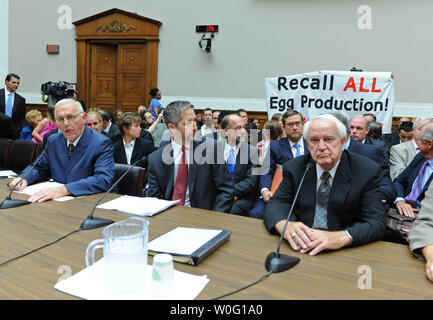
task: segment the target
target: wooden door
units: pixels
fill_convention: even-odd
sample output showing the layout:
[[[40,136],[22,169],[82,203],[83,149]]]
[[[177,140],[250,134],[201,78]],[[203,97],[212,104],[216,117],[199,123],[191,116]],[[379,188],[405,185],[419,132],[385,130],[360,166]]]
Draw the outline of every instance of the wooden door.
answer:
[[[145,90],[147,89],[146,82],[146,69],[147,61],[145,44],[92,44],[91,49],[91,72],[90,99],[92,108],[100,108],[112,112],[119,108],[122,112],[131,111],[136,112],[140,104],[146,105],[147,99]]]

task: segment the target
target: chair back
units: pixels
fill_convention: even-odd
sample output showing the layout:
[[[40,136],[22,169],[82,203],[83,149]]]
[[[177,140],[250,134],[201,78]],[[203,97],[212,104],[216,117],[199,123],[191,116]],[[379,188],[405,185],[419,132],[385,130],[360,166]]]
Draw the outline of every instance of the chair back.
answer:
[[[7,169],[8,169],[8,160],[10,149],[12,144],[12,140],[7,138],[0,138],[0,169],[4,170]]]
[[[35,157],[36,151],[38,145],[30,140],[14,140],[10,149],[9,155],[8,168],[9,169],[18,173],[22,171],[29,165],[32,163]]]
[[[119,194],[135,196],[142,196],[142,191],[146,183],[145,174],[146,169],[139,167],[133,167],[130,171],[118,184],[117,186]],[[126,164],[115,163],[115,174],[114,181],[116,181],[132,166]]]

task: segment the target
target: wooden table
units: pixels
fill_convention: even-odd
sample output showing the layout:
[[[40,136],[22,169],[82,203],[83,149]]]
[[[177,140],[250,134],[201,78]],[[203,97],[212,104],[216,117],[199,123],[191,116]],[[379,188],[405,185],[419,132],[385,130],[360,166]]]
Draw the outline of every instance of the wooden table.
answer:
[[[300,263],[292,269],[279,274],[273,274],[254,286],[227,298],[247,300],[316,299],[433,299],[433,285],[425,277],[424,263],[413,257],[407,246],[385,242],[376,242],[365,246],[324,253],[312,257],[293,252],[285,242],[280,252],[300,257]],[[210,281],[197,299],[211,299],[253,282],[266,273],[264,262],[268,253],[276,250],[279,237],[269,234],[260,220],[203,210],[183,207],[174,207],[149,219],[149,241],[177,226],[232,230],[231,239],[196,267],[175,263],[176,269],[197,275],[207,274]],[[71,296],[55,290],[54,285],[63,277],[74,274],[85,268],[85,249],[92,240],[102,238],[102,228],[94,230],[80,231],[49,247],[3,266],[0,271],[0,299],[76,299]],[[100,195],[93,195],[65,202],[52,201],[0,211],[0,263],[52,241],[78,228],[89,213]],[[121,221],[126,219],[127,215],[109,210],[96,209],[95,216]],[[371,271],[371,289],[361,289],[368,283],[361,280],[367,276],[366,271]],[[8,191],[3,182],[0,187],[0,198],[4,198]],[[109,195],[104,201],[114,199],[117,195]],[[26,196],[14,194],[14,198],[27,198]]]

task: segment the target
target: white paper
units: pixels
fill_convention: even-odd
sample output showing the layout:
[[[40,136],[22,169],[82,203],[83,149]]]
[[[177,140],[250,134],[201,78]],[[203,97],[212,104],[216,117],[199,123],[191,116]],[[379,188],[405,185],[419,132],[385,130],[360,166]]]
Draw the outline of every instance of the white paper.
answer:
[[[107,202],[96,207],[102,209],[107,209],[116,210],[131,214],[143,216],[153,216],[153,215],[163,211],[179,202],[179,200],[173,201],[164,200],[152,197],[139,197],[133,196],[126,195]]]
[[[54,288],[65,293],[81,298],[89,300],[181,300],[192,300],[196,298],[209,282],[207,275],[197,276],[174,270],[174,289],[161,295],[155,296],[152,286],[152,266],[147,264],[146,273],[146,280],[142,288],[133,293],[114,293],[108,290],[105,274],[104,258],[102,258],[92,266],[88,267],[69,278],[61,281],[56,284]]]
[[[17,175],[14,171],[8,170],[1,170],[0,172],[0,176],[5,177],[13,176],[17,176]]]
[[[56,182],[47,181],[27,186],[24,190],[20,191],[15,191],[15,192],[23,194],[30,195],[30,196],[44,189],[48,188],[52,188],[56,187],[63,186],[63,184]],[[53,200],[57,201],[66,201],[70,200],[75,199],[74,197],[70,196],[64,196],[66,197],[61,197]]]
[[[169,253],[179,255],[190,255],[199,248],[217,235],[223,231],[221,230],[216,230],[192,228],[178,227],[149,242],[148,247],[149,251]]]

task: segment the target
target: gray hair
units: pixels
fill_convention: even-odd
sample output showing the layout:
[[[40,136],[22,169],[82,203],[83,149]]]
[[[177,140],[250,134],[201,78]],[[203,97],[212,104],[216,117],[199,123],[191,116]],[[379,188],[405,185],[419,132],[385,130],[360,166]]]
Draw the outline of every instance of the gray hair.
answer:
[[[174,101],[169,104],[164,110],[164,115],[163,113],[164,121],[167,124],[171,123],[174,124],[177,128],[177,126],[181,119],[181,113],[193,107],[194,106],[190,103],[191,102],[178,100],[179,101]]]
[[[346,132],[347,133],[345,125],[333,115],[329,114],[322,114],[307,122],[304,127],[303,136],[306,141],[308,138],[309,129],[312,122],[316,119],[324,119],[331,120],[336,126],[338,134],[341,140],[347,136]]]
[[[421,134],[422,140],[427,141],[433,141],[433,125],[431,121],[423,126],[424,128]]]
[[[351,135],[351,131],[349,122],[347,118],[341,113],[335,112],[329,114],[335,117],[345,126],[346,130],[346,136],[350,136]]]
[[[80,102],[76,100],[69,98],[66,99],[63,99],[59,101],[55,104],[54,116],[56,116],[56,114],[57,108],[65,104],[71,104],[75,103],[77,107],[79,113],[84,113],[84,110]]]
[[[433,119],[429,117],[420,117],[416,119],[413,125],[413,130],[420,129],[425,125],[433,122]],[[420,125],[420,122],[424,122],[422,121],[426,121],[426,122]]]

